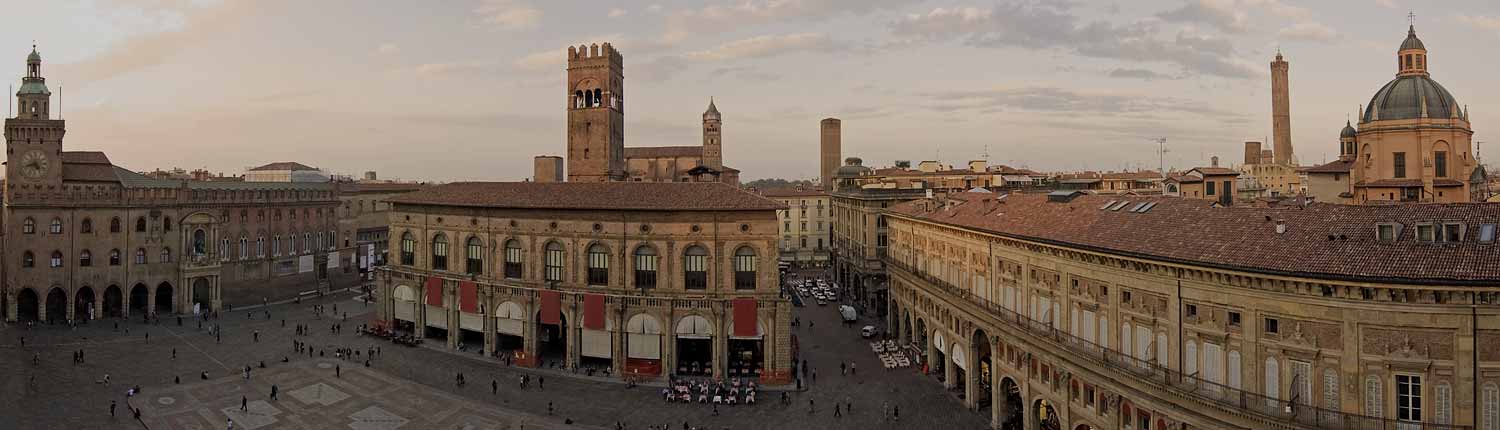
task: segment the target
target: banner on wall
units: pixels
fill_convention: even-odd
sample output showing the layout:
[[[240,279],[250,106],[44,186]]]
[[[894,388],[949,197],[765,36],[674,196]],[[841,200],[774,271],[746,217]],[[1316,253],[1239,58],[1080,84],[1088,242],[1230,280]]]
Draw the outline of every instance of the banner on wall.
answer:
[[[305,273],[310,272],[314,270],[314,259],[312,255],[305,255],[299,256],[298,263],[298,273]]]
[[[329,252],[327,258],[327,268],[332,269],[338,268],[339,266],[340,254],[336,251],[332,252]]]

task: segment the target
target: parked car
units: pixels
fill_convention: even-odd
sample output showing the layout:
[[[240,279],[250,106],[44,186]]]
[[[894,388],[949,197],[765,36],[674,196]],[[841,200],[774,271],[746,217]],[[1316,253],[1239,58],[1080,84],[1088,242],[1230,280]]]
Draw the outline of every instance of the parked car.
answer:
[[[878,334],[878,330],[873,325],[866,325],[861,330],[861,336],[864,338],[870,338],[874,337]]]

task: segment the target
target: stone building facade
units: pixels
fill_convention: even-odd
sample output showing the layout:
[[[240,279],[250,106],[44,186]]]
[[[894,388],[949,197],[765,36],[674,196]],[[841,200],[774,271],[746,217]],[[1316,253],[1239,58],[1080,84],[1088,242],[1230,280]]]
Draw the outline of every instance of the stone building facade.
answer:
[[[347,260],[338,254],[336,225],[337,191],[328,183],[205,181],[152,179],[113,164],[103,152],[64,150],[65,121],[50,118],[40,55],[33,50],[27,61],[28,74],[18,97],[22,113],[5,121],[7,157],[4,191],[4,282],[0,289],[0,306],[5,320],[84,321],[108,316],[155,315],[220,309],[225,304],[259,303],[265,298],[287,298],[302,291],[351,284],[354,279],[337,268]]]
[[[862,165],[862,160],[856,157],[845,159],[845,165],[834,171],[835,189],[830,194],[833,222],[831,257],[835,281],[850,297],[873,306],[876,316],[885,313],[885,297],[886,271],[883,259],[888,245],[887,225],[883,212],[894,205],[926,196],[935,190],[926,188],[896,188],[883,186],[884,181],[865,182],[874,175],[873,170]]]
[[[1494,258],[1500,205],[1448,204],[1364,207],[1316,203],[1297,209],[1217,206],[1203,200],[1157,197],[1007,195],[967,193],[897,205],[889,210],[890,332],[925,353],[927,370],[943,376],[944,385],[964,393],[963,403],[977,409],[989,407],[994,428],[1065,430],[1120,429],[1293,429],[1334,428],[1489,429],[1500,425],[1500,351],[1490,346],[1500,340],[1500,266]]]
[[[340,204],[338,224],[342,242],[339,247],[351,249],[355,269],[362,274],[372,273],[372,268],[388,263],[390,198],[426,188],[427,184],[390,182],[338,183]]]
[[[416,333],[456,349],[460,344],[482,349],[486,355],[524,366],[566,366],[647,377],[670,375],[757,376],[768,382],[790,382],[792,353],[790,302],[780,295],[776,256],[776,212],[786,207],[725,183],[458,183],[443,185],[391,199],[390,226],[398,245],[391,265],[378,269],[378,318],[398,330]]]
[[[702,145],[686,146],[624,147],[624,121],[623,56],[608,43],[600,45],[569,47],[567,69],[568,108],[567,177],[569,182],[633,181],[638,182],[668,182],[709,181],[739,184],[739,171],[722,163],[722,117],[712,100],[702,116]]]
[[[780,261],[789,263],[810,266],[826,264],[832,246],[833,210],[829,194],[818,188],[804,189],[799,187],[762,190],[761,195],[780,202],[788,208],[778,212],[780,231]]]

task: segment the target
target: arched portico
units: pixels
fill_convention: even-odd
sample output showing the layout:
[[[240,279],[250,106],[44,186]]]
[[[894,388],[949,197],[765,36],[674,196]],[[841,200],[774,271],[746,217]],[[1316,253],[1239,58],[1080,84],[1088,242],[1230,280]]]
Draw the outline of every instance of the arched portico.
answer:
[[[73,312],[73,319],[81,321],[89,321],[97,318],[96,301],[96,296],[94,290],[88,286],[83,286],[76,291],[74,295]]]
[[[40,299],[36,291],[30,288],[21,288],[17,296],[17,320],[23,322],[30,322],[39,321],[41,316]]]
[[[164,281],[155,288],[155,304],[154,313],[158,315],[165,314],[171,314],[175,312],[175,308],[176,298],[174,294],[174,287],[168,282]]]
[[[1024,407],[1020,387],[1013,378],[1003,377],[1000,384],[1001,398],[997,405],[1000,409],[1000,430],[1021,430],[1025,428]]]
[[[1033,417],[1036,424],[1032,430],[1062,430],[1064,426],[1055,408],[1051,402],[1045,399],[1037,399],[1033,404]]]
[[[65,322],[69,319],[67,313],[68,307],[68,297],[65,291],[60,287],[53,287],[48,293],[46,298],[45,319],[48,323],[58,323]]]
[[[110,285],[105,289],[103,300],[103,307],[104,315],[110,317],[119,317],[123,316],[123,293],[121,289],[118,285]]]

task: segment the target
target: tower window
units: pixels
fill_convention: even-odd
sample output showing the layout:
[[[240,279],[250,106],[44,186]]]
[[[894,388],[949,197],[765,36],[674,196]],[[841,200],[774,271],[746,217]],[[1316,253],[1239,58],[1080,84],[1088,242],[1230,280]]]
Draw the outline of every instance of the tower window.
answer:
[[[1393,178],[1406,178],[1406,161],[1404,152],[1396,152],[1392,154],[1393,156]]]
[[[1447,171],[1447,151],[1434,151],[1434,159],[1435,175],[1440,178],[1444,178],[1448,176]]]

